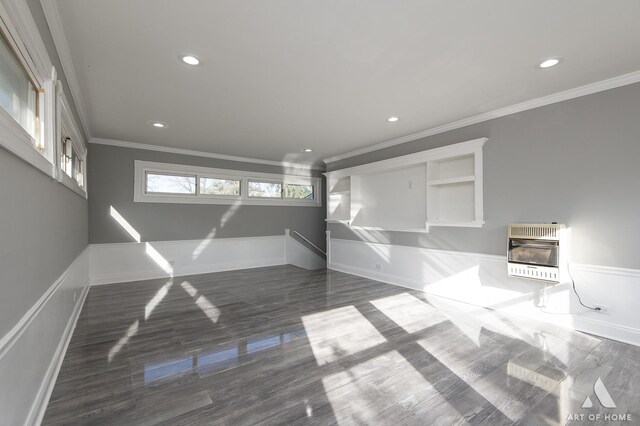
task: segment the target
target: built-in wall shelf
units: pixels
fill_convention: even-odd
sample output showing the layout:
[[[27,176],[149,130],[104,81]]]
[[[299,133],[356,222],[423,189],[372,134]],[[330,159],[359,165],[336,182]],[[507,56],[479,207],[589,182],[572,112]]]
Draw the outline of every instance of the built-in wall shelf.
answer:
[[[349,225],[350,223],[350,221],[348,220],[330,219],[326,219],[324,220],[328,223],[339,223]]]
[[[390,228],[386,227],[364,226],[351,226],[351,229],[359,230],[376,231],[386,231],[399,232],[422,233],[428,233],[429,231],[428,227],[422,228]]]
[[[476,227],[478,228],[483,226],[485,222],[439,222],[435,221],[437,222],[427,222],[427,226],[430,227]]]
[[[482,149],[487,137],[345,169],[325,173],[327,180],[327,223],[342,223],[354,229],[405,232],[428,232],[430,226],[447,227],[480,227],[484,224],[482,195]]]
[[[429,180],[428,183],[429,186],[437,186],[448,185],[457,183],[472,182],[475,180],[475,176],[471,175],[469,176],[465,176],[455,177],[443,179],[439,179]]]

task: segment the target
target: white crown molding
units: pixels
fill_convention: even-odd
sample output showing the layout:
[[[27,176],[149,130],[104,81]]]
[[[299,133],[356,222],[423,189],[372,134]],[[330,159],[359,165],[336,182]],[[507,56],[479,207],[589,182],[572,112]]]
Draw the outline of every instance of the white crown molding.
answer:
[[[467,126],[513,114],[556,103],[635,83],[640,82],[640,71],[633,72],[553,94],[530,100],[466,118],[443,125],[401,137],[330,157],[323,160],[326,164],[386,148],[453,130]]]
[[[323,167],[305,163],[296,163],[283,161],[281,162],[277,161],[257,159],[253,158],[227,155],[201,151],[178,148],[159,146],[126,141],[100,138],[91,138],[89,141],[90,144],[97,144],[144,150],[155,151],[169,153],[192,156],[210,158],[239,162],[261,164],[274,166],[300,169],[325,170]]]
[[[489,138],[483,137],[476,139],[405,155],[375,162],[337,170],[325,173],[325,176],[330,176],[335,178],[339,178],[347,176],[363,174],[373,174],[385,171],[407,167],[426,162],[438,160],[444,158],[470,154],[479,151]]]
[[[90,127],[77,77],[75,71],[67,41],[64,31],[56,0],[41,0],[41,4],[62,66],[69,88],[81,122],[82,127],[87,138],[91,138]]]

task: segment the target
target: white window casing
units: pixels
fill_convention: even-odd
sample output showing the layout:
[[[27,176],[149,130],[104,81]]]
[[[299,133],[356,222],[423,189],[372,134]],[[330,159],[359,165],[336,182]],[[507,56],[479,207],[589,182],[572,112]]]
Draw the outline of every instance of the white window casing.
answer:
[[[75,120],[69,109],[69,103],[63,93],[54,68],[26,0],[0,0],[0,29],[7,43],[13,51],[18,61],[37,91],[37,117],[35,138],[4,109],[0,107],[0,146],[49,176],[55,179],[83,197],[87,198],[86,165],[87,150],[85,142],[79,131]],[[75,170],[72,178],[62,171],[60,162],[61,150],[61,129],[63,120],[73,143],[73,149],[78,160],[79,170]]]
[[[55,178],[55,150],[51,125],[51,121],[55,114],[55,84],[56,74],[25,0],[0,0],[0,30],[5,35],[5,39],[15,53],[20,64],[37,90],[38,119],[35,137],[31,135],[4,109],[0,107],[0,145],[47,175]]]
[[[58,103],[57,130],[55,134],[56,146],[56,157],[57,180],[82,197],[87,198],[87,180],[86,175],[87,159],[87,150],[83,142],[77,125],[69,108],[67,98],[58,83]],[[69,136],[72,146],[72,150],[81,162],[79,182],[74,175],[73,164],[71,164],[72,170],[72,177],[65,171],[62,163],[63,143],[63,135]]]
[[[298,206],[321,207],[322,181],[320,177],[265,173],[213,168],[136,160],[134,164],[134,202],[159,203],[214,204],[230,204],[280,206]],[[146,187],[148,173],[168,174],[182,176],[196,177],[196,187],[195,194],[151,193],[147,192]],[[200,194],[200,178],[240,180],[240,196],[226,195]],[[257,182],[278,183],[282,185],[280,198],[249,197],[249,181]],[[313,185],[313,199],[299,199],[285,198],[285,184]]]

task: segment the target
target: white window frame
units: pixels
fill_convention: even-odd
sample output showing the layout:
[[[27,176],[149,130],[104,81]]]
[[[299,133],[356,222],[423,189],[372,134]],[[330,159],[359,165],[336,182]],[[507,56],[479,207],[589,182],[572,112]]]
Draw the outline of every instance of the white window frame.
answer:
[[[284,206],[322,207],[322,181],[320,177],[252,172],[236,170],[212,168],[175,164],[134,160],[134,202],[155,203],[213,204],[222,204],[231,205],[235,204],[250,205]],[[196,194],[172,194],[146,193],[146,173],[160,173],[184,176],[196,175]],[[241,181],[239,197],[207,194],[200,194],[200,177],[223,179],[232,179]],[[281,198],[248,197],[248,180],[264,182],[274,182],[283,184]],[[314,185],[314,199],[290,199],[284,198],[284,187],[286,183],[308,185]]]
[[[201,197],[205,197],[225,199],[232,200],[242,200],[243,195],[245,195],[243,191],[243,181],[244,181],[242,177],[225,175],[215,175],[202,173],[197,175],[197,195]],[[201,178],[215,179],[228,180],[233,180],[240,181],[240,195],[227,195],[205,194],[201,193],[200,190],[201,186],[200,181]]]
[[[251,178],[247,180],[247,198],[251,199],[264,200],[276,200],[284,198],[284,184],[283,180],[275,179],[261,179]],[[279,184],[281,188],[281,192],[280,197],[271,197],[251,196],[249,193],[249,182],[260,183],[275,184]]]
[[[285,182],[287,183],[283,184],[282,191],[282,198],[286,200],[296,200],[296,198],[290,198],[286,197],[286,186],[287,184],[291,185],[306,186],[309,184],[290,182]],[[316,191],[316,187],[314,185],[312,189],[313,199],[314,199],[318,196],[315,191]]]
[[[0,107],[0,145],[17,156],[54,179],[56,175],[55,159],[56,155],[55,138],[56,71],[50,60],[41,37],[25,0],[0,0],[0,28],[19,61],[38,91],[38,108],[39,126],[37,130],[38,141],[32,136],[4,109]]]
[[[193,173],[179,173],[164,171],[149,170],[145,170],[143,178],[144,179],[143,186],[144,191],[145,195],[154,196],[159,196],[188,197],[192,197],[197,195],[199,191],[199,183],[197,174]],[[152,174],[166,176],[172,176],[185,177],[189,178],[193,177],[195,182],[194,194],[185,193],[153,192],[146,192],[147,178],[148,174]]]
[[[87,150],[81,136],[76,122],[69,108],[66,96],[58,83],[57,120],[56,133],[56,170],[57,180],[64,185],[84,198],[88,198],[87,187]],[[73,150],[82,162],[82,184],[79,184],[75,178],[70,176],[63,170],[61,156],[63,150],[62,143],[62,122],[70,133]]]

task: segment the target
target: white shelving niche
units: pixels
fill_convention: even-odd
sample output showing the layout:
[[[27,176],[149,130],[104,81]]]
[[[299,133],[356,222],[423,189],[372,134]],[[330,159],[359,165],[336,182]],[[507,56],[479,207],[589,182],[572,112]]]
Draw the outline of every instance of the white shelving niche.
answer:
[[[482,149],[487,137],[468,141],[381,161],[325,173],[327,180],[327,222],[342,223],[357,229],[417,232],[428,232],[431,226],[480,227],[484,224],[483,209]]]

